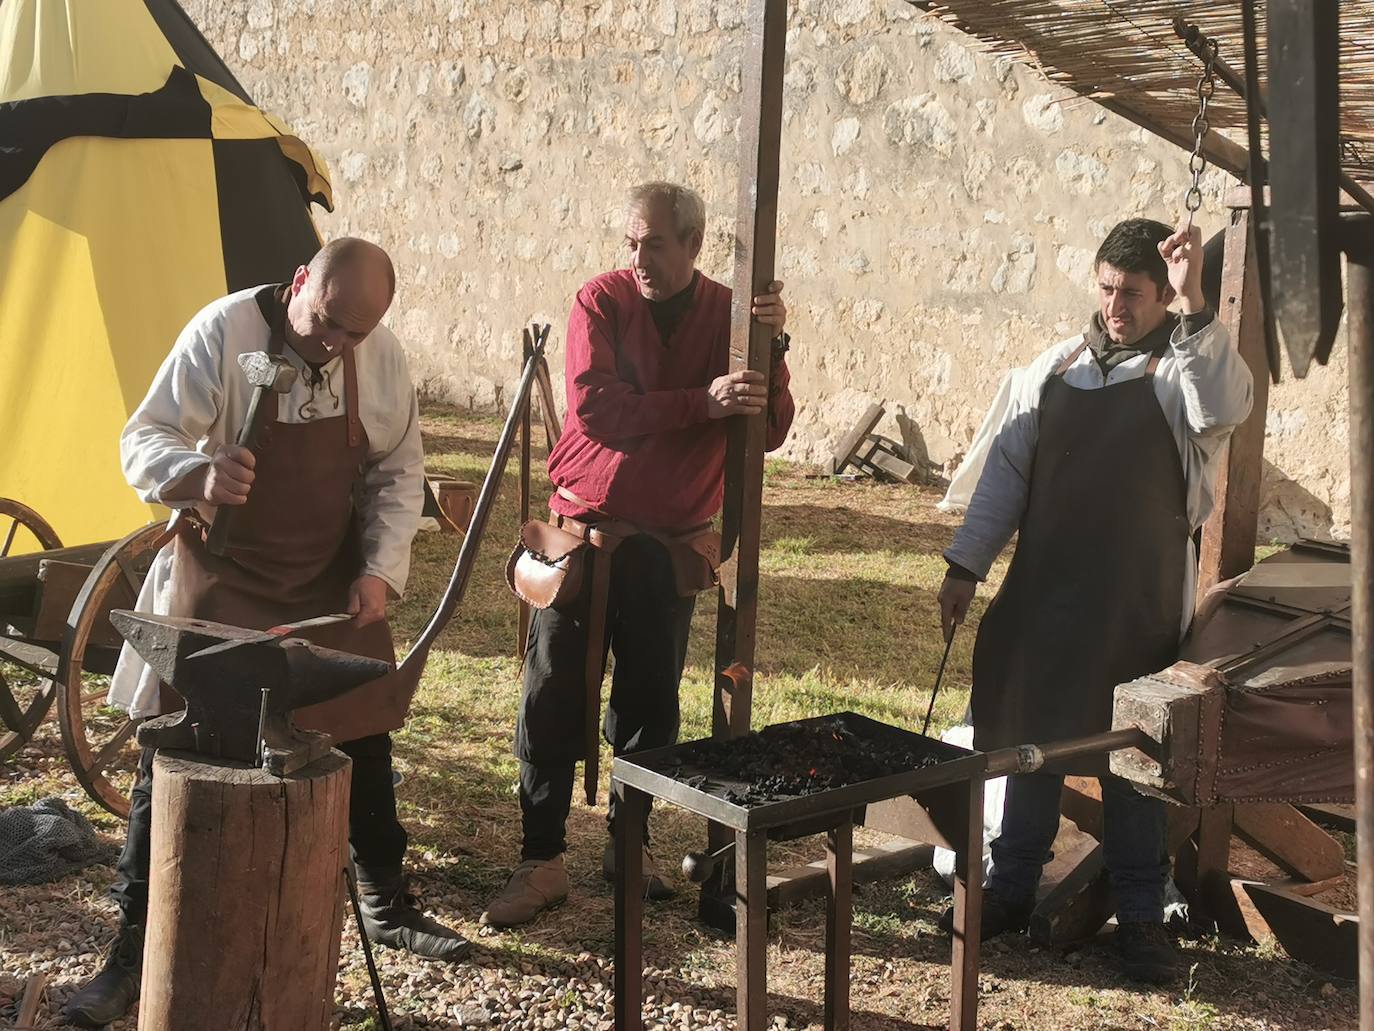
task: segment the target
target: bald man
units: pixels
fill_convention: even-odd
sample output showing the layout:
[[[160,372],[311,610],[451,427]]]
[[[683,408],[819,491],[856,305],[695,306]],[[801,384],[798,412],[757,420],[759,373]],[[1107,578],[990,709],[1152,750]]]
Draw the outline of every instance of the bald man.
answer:
[[[406,586],[411,545],[420,517],[424,481],[417,404],[401,345],[381,322],[396,288],[391,262],[382,249],[365,241],[341,238],[326,245],[291,281],[237,292],[208,306],[187,324],[121,436],[121,454],[126,478],[144,500],[184,511],[176,538],[158,555],[138,601],[139,610],[263,628],[346,610],[354,618],[308,633],[316,643],[394,662],[385,608]],[[416,909],[401,869],[408,837],[396,817],[389,734],[403,722],[410,698],[387,677],[332,702],[298,712],[299,724],[328,732],[352,761],[350,840],[367,928],[372,940],[436,959],[455,960],[468,951],[469,943]],[[100,1027],[122,1016],[138,996],[148,892],[152,755],[145,752],[132,798],[128,833],[112,894],[121,912],[121,927],[102,971],[70,1000],[66,1018],[80,1026]],[[252,451],[234,445],[253,393],[236,359],[255,350],[279,354],[299,371],[292,390],[259,408],[260,444]],[[126,645],[112,680],[110,702],[140,719],[168,709],[156,678]],[[205,535],[217,512],[232,512],[227,551],[216,557],[205,547]]]

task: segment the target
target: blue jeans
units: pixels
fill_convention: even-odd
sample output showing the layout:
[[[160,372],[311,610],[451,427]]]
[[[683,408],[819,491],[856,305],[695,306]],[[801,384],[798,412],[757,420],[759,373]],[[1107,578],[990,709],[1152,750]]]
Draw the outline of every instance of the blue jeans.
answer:
[[[1137,792],[1126,780],[1113,776],[1100,778],[1104,809],[1104,860],[1109,876],[1119,922],[1161,922],[1169,865],[1166,841],[1166,802]],[[991,844],[992,864],[988,890],[1014,906],[1032,905],[1043,867],[1052,856],[1051,849],[1058,830],[1063,777],[1056,774],[1038,773],[1009,776],[1001,833]]]

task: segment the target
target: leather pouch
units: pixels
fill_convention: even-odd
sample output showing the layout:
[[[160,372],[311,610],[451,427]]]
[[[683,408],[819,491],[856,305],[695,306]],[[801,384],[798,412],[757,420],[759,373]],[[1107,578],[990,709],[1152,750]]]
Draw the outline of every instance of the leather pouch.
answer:
[[[559,608],[569,605],[577,599],[581,591],[589,543],[582,538],[548,522],[530,520],[521,527],[520,539],[512,553],[506,567],[507,584],[516,596],[535,608]]]
[[[668,546],[677,590],[680,596],[689,597],[719,585],[721,537],[715,530],[707,528],[698,532],[672,539]]]

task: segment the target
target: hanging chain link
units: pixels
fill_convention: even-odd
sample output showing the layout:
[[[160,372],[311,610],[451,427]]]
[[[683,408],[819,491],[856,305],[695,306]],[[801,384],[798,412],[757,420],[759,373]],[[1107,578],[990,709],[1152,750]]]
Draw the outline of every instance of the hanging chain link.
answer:
[[[1188,212],[1188,228],[1192,228],[1195,213],[1201,208],[1203,197],[1200,185],[1201,177],[1207,166],[1207,160],[1203,152],[1203,145],[1210,127],[1207,115],[1209,103],[1215,91],[1215,72],[1214,68],[1218,48],[1215,40],[1209,38],[1206,42],[1206,54],[1202,74],[1198,81],[1196,89],[1199,107],[1192,124],[1195,142],[1188,164],[1192,176],[1191,183],[1185,195],[1185,207]]]

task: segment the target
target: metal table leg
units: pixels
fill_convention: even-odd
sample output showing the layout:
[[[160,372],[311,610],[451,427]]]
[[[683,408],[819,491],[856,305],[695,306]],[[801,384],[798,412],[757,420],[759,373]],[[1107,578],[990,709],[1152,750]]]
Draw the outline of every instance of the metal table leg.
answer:
[[[616,869],[615,900],[614,1012],[617,1031],[642,1031],[642,973],[643,969],[642,936],[643,910],[642,878],[644,825],[647,814],[648,797],[644,792],[613,781],[612,790],[620,795],[615,828]]]
[[[740,1031],[765,1031],[767,1024],[766,1004],[767,876],[766,861],[767,833],[738,831],[736,835],[736,931],[737,953],[737,1026]]]
[[[967,784],[967,826],[956,851],[954,903],[954,932],[951,961],[952,969],[950,1031],[976,1031],[977,1020],[978,982],[982,896],[982,851],[984,778],[975,776]]]
[[[849,997],[852,905],[852,819],[847,819],[828,832],[826,859],[828,878],[825,973],[824,1024],[827,1031],[848,1031],[850,1024],[850,1002]]]

